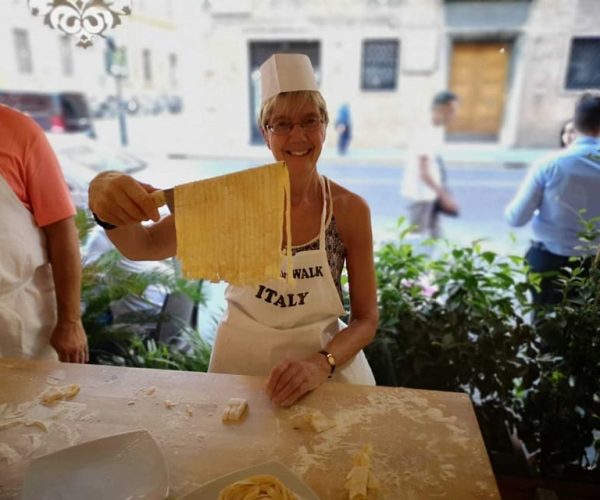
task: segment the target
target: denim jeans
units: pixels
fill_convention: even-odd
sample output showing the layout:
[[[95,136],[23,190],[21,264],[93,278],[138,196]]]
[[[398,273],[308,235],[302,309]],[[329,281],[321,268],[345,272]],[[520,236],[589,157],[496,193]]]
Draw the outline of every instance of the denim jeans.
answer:
[[[538,273],[550,271],[560,271],[563,267],[568,267],[572,269],[579,265],[579,261],[569,261],[570,257],[555,254],[547,250],[543,243],[533,241],[524,258],[528,263],[532,271]],[[560,276],[554,277],[546,277],[542,278],[540,291],[532,290],[533,303],[537,305],[550,305],[559,303],[563,296],[561,283],[556,279]],[[589,269],[591,262],[591,257],[584,262],[584,268]]]

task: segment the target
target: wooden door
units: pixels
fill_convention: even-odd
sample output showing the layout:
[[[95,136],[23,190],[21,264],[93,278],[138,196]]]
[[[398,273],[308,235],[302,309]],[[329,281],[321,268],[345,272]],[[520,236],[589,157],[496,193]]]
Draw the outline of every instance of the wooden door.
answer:
[[[510,54],[510,44],[500,42],[456,42],[453,46],[450,87],[460,98],[460,104],[456,118],[448,129],[449,138],[483,140],[497,140],[502,123],[506,96],[508,71]]]

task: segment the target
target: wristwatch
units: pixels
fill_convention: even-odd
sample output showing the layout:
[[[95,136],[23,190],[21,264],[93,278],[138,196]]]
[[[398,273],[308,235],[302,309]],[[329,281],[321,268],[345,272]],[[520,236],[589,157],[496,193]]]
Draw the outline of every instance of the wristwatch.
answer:
[[[96,213],[92,212],[92,215],[95,222],[101,227],[106,230],[110,230],[116,228],[117,226],[108,222],[104,221],[98,217]]]
[[[324,355],[330,367],[330,371],[329,378],[332,376],[336,368],[336,361],[333,355],[325,350],[322,350],[318,353]]]

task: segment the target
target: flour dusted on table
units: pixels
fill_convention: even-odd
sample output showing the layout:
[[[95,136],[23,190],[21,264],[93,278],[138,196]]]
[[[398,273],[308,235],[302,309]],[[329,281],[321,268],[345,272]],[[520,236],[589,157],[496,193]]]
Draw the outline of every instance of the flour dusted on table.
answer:
[[[328,418],[319,411],[311,411],[313,412],[299,414],[292,417],[290,419],[293,428],[318,433],[323,432],[336,426],[335,420]]]

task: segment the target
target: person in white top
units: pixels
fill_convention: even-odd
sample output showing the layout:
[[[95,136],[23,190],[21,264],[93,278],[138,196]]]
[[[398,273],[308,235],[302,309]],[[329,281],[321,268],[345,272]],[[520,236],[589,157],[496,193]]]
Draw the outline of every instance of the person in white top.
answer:
[[[445,170],[441,153],[445,128],[455,117],[458,105],[458,97],[450,91],[442,91],[433,98],[430,120],[423,126],[416,127],[410,144],[401,192],[402,196],[408,200],[409,222],[417,233],[436,238],[440,236],[439,213],[442,212],[451,215],[458,215],[458,205],[447,189]]]
[[[373,385],[375,380],[362,350],[374,337],[378,322],[378,311],[370,213],[367,203],[359,196],[320,175],[317,168],[329,120],[326,104],[318,89],[310,61],[307,56],[299,54],[274,54],[261,67],[262,104],[259,125],[267,145],[276,160],[287,163],[291,187],[291,225],[295,287],[282,280],[271,280],[252,287],[229,286],[226,293],[227,309],[219,325],[209,368],[211,372],[267,376],[266,391],[275,405],[288,406],[329,379],[344,382]],[[113,228],[106,231],[109,237],[125,256],[131,259],[162,259],[176,254],[176,239],[173,216],[160,219],[149,192],[153,189],[122,173],[102,173],[90,184],[90,206],[100,222]],[[348,326],[338,320],[343,313],[340,279],[344,263],[348,270],[351,315]],[[141,220],[156,220],[154,225],[142,225]]]

